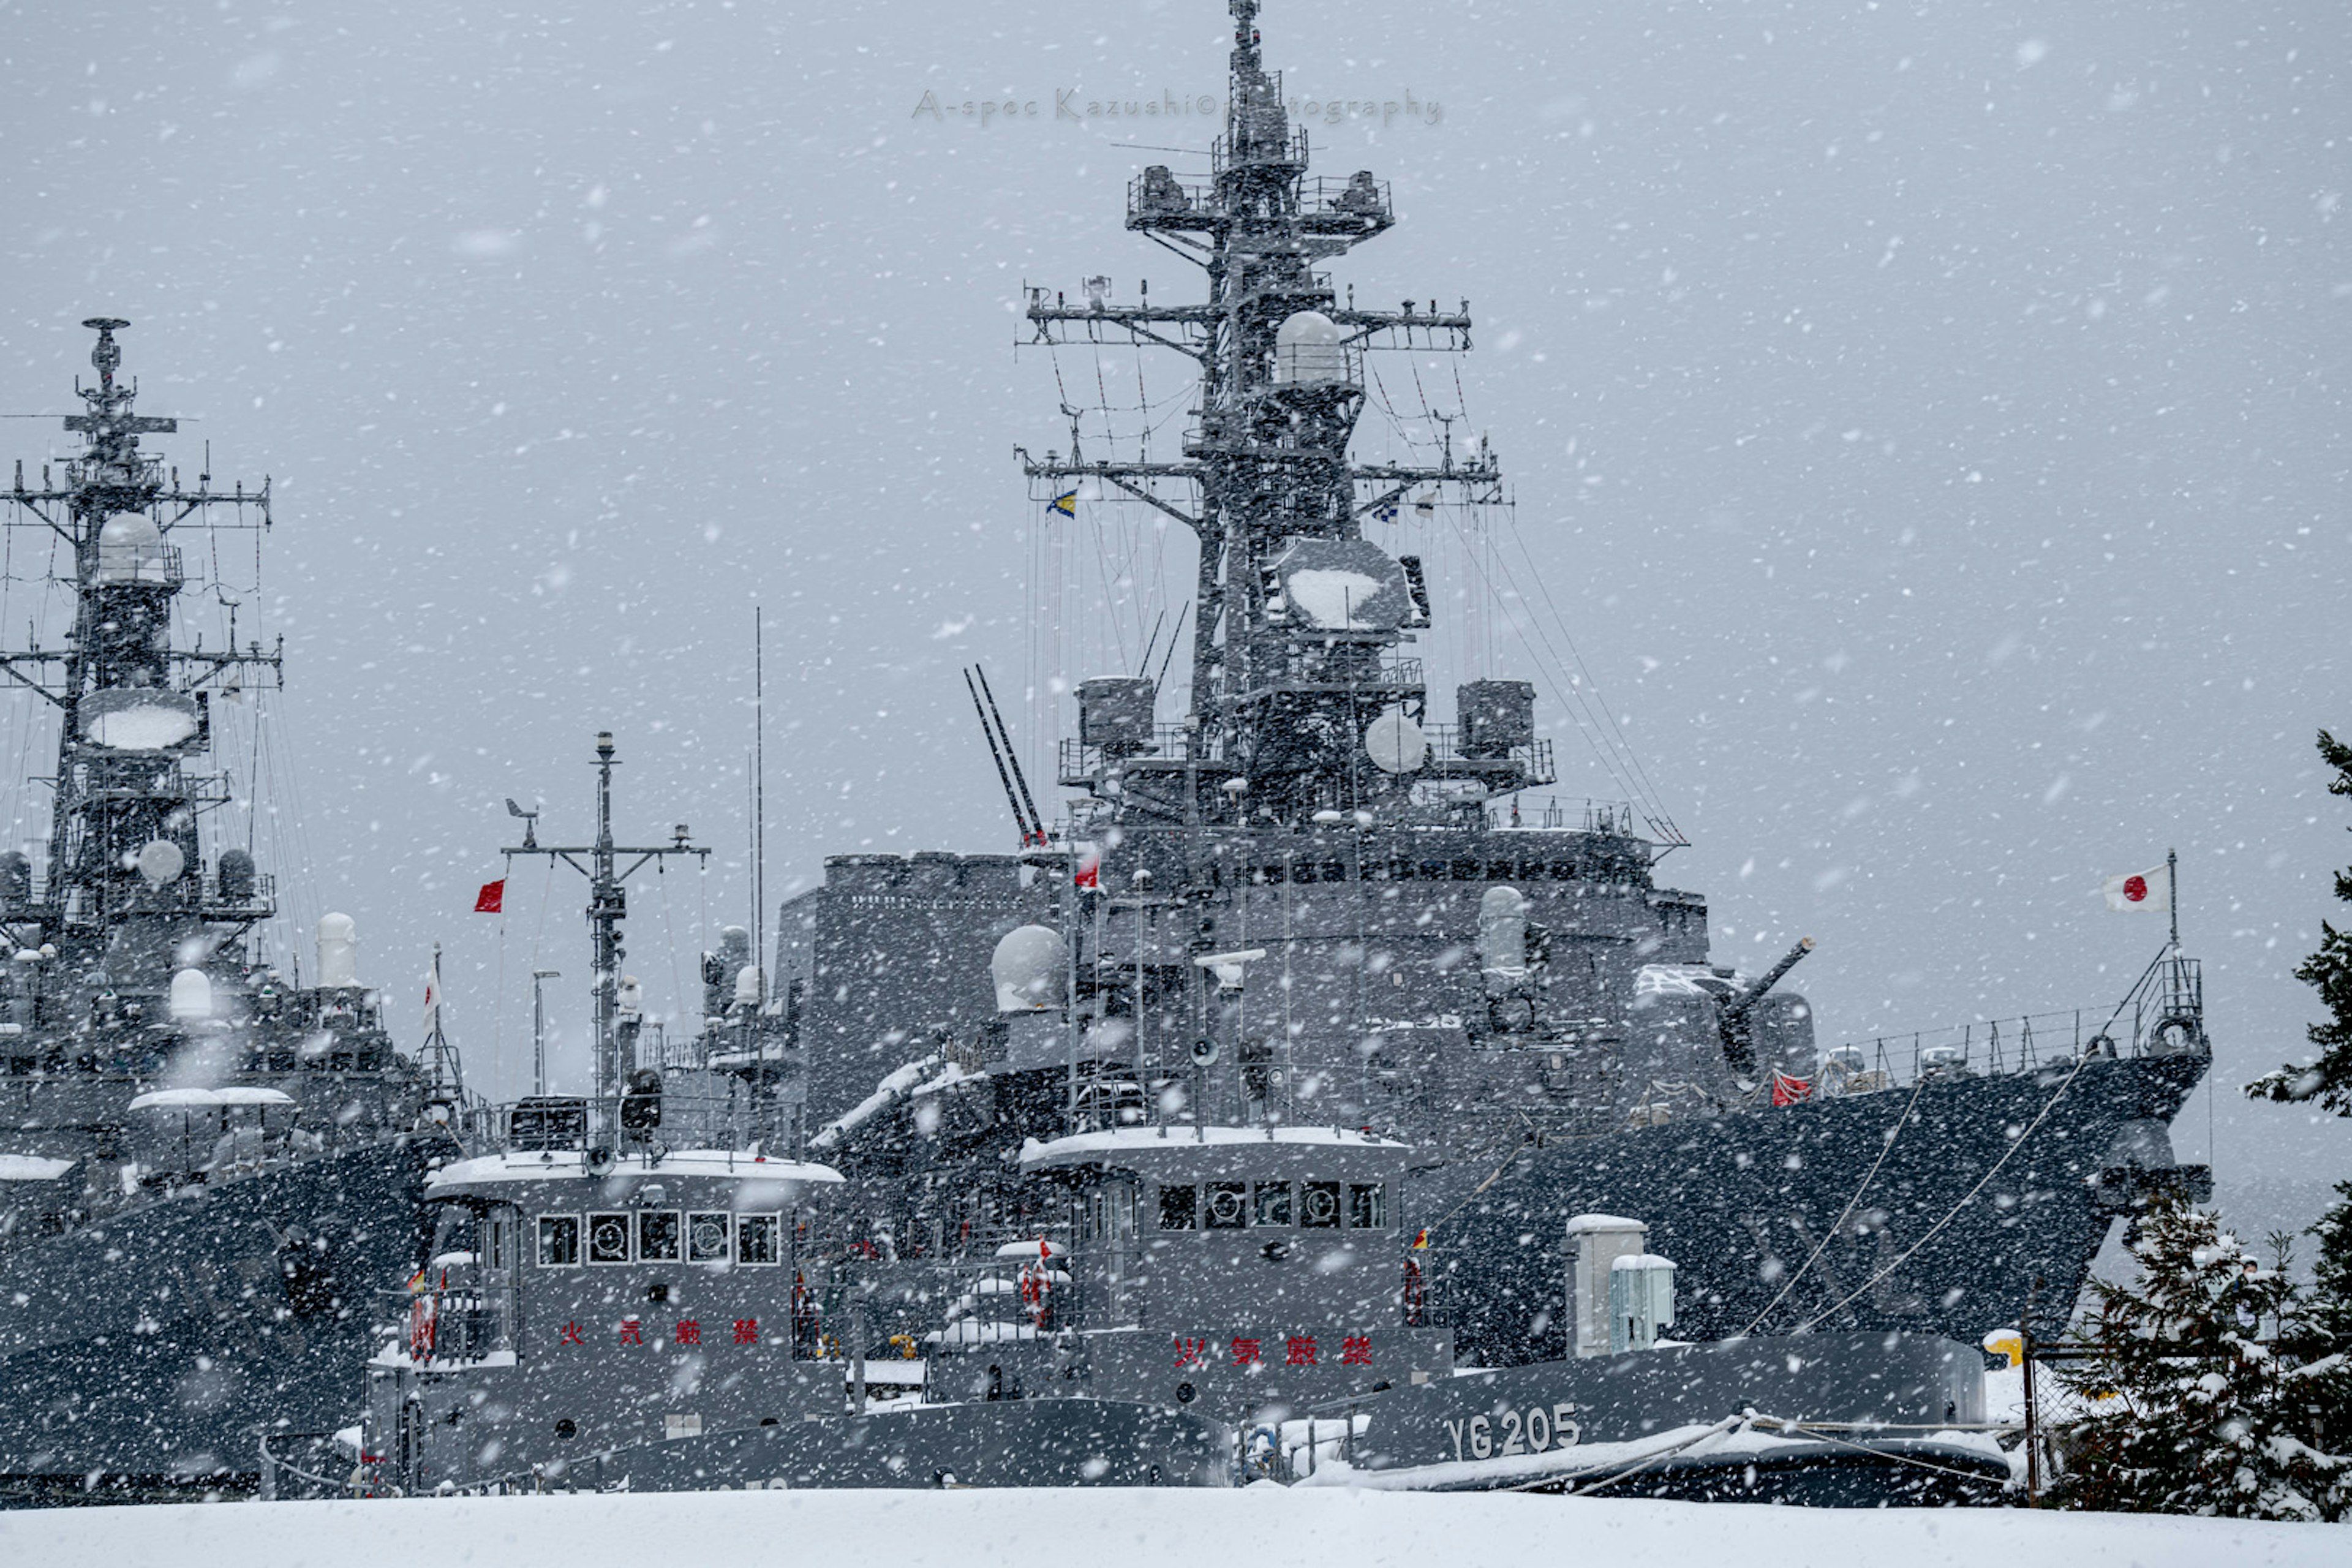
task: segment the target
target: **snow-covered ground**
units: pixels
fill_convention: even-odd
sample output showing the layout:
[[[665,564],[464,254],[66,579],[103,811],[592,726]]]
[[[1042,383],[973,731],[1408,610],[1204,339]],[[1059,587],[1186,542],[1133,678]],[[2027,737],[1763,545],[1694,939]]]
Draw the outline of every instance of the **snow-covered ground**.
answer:
[[[2284,1525],[2135,1516],[1982,1511],[1842,1511],[1503,1495],[1404,1496],[1341,1489],[1288,1491],[1268,1486],[1240,1491],[761,1492],[0,1511],[0,1562],[54,1568],[143,1568],[149,1564],[222,1565],[226,1568],[415,1568],[421,1563],[511,1568],[642,1561],[713,1567],[801,1565],[1024,1568],[1041,1561],[1177,1568],[1219,1563],[1341,1564],[1360,1568],[1579,1563],[1718,1563],[1748,1568],[1880,1563],[1908,1568],[2340,1568],[2352,1559],[2352,1526]]]

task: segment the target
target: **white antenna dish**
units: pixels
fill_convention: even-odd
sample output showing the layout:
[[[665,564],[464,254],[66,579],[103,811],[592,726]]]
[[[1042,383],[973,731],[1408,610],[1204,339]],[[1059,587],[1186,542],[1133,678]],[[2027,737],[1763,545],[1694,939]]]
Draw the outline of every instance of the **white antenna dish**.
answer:
[[[1428,744],[1420,727],[1401,711],[1391,711],[1378,717],[1367,729],[1363,737],[1366,752],[1376,767],[1392,775],[1417,772],[1427,759]]]

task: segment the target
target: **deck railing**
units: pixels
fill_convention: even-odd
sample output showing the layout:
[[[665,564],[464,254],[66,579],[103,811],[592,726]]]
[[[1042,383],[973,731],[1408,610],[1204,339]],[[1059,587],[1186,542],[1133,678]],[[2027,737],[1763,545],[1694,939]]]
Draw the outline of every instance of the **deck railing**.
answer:
[[[1820,1053],[1822,1088],[1828,1092],[1861,1092],[1914,1083],[1924,1076],[1965,1073],[1995,1074],[2034,1071],[2055,1063],[2074,1063],[2087,1055],[2117,1058],[2200,1052],[2208,1048],[2204,1031],[2200,963],[2166,953],[2149,966],[2121,1003],[2109,1007],[2054,1011],[1846,1040]]]

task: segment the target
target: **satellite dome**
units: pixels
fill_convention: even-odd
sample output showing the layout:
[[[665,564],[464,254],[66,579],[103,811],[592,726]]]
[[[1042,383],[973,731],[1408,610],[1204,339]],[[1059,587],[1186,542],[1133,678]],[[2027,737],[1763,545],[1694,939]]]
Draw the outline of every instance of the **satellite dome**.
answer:
[[[99,581],[108,584],[164,581],[169,557],[160,528],[143,513],[122,512],[109,519],[100,529],[99,538]]]
[[[318,963],[318,984],[323,988],[347,988],[358,986],[356,923],[347,915],[331,911],[320,917],[317,926]]]
[[[1423,765],[1428,751],[1426,740],[1419,725],[1402,712],[1391,710],[1374,720],[1363,734],[1366,752],[1376,766],[1391,775],[1415,773]]]
[[[156,838],[142,846],[135,854],[134,864],[141,876],[153,887],[163,888],[178,879],[185,868],[185,856],[177,846],[167,840]]]
[[[1294,313],[1282,321],[1276,331],[1275,380],[1276,385],[1341,384],[1349,379],[1347,358],[1341,328],[1320,312],[1308,310]]]
[[[200,970],[191,968],[179,970],[172,976],[168,995],[168,1010],[172,1018],[182,1021],[192,1021],[208,1018],[213,1015],[213,989],[209,977]]]
[[[1050,1010],[1060,1003],[1066,988],[1066,951],[1059,935],[1049,928],[1034,924],[1014,928],[997,942],[991,964],[1000,1014]]]

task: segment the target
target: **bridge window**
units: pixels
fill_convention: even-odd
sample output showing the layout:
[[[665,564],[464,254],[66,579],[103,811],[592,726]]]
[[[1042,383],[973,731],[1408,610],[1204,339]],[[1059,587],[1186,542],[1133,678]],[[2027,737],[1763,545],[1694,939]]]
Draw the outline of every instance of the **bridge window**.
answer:
[[[625,1264],[630,1261],[630,1216],[625,1213],[601,1213],[589,1215],[587,1222],[588,1262],[593,1265],[611,1265]]]
[[[1349,1228],[1379,1229],[1385,1226],[1384,1189],[1381,1184],[1350,1184],[1348,1188],[1347,1225]]]
[[[1288,1226],[1292,1222],[1292,1188],[1288,1182],[1257,1182],[1254,1187],[1252,1225],[1258,1226]]]
[[[1217,1182],[1205,1184],[1205,1224],[1207,1228],[1244,1228],[1247,1223],[1246,1184],[1240,1182]]]
[[[688,1260],[693,1262],[726,1262],[730,1255],[730,1215],[723,1212],[695,1213],[688,1216],[687,1235]]]
[[[748,1266],[772,1266],[781,1263],[781,1217],[774,1214],[739,1215],[736,1219],[736,1262]]]
[[[563,1268],[579,1266],[580,1260],[580,1220],[578,1215],[542,1215],[538,1218],[538,1262],[541,1267]]]
[[[673,1261],[678,1259],[680,1253],[680,1217],[677,1211],[646,1211],[637,1213],[637,1256],[640,1261]]]
[[[1163,1184],[1159,1187],[1159,1228],[1162,1230],[1190,1230],[1195,1227],[1196,1187],[1189,1184]]]
[[[1334,1182],[1308,1182],[1301,1184],[1300,1225],[1305,1228],[1339,1228],[1341,1223],[1340,1184]]]

